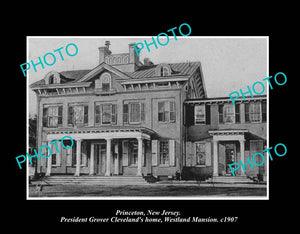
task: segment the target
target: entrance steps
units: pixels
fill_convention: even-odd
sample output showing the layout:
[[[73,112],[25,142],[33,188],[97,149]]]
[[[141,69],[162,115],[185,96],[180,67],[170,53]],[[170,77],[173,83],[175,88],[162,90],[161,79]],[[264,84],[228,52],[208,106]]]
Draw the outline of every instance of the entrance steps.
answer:
[[[206,181],[209,181],[207,182],[220,183],[253,183],[253,181],[247,177],[245,176],[234,176],[236,177],[230,176],[213,176],[213,177]]]
[[[69,184],[93,185],[104,185],[108,186],[121,185],[148,185],[148,184],[142,176],[103,176],[95,175],[91,176],[87,175],[76,176],[72,175],[55,175],[53,176],[45,177],[41,180],[40,181],[36,183],[43,182],[46,184],[54,185]]]

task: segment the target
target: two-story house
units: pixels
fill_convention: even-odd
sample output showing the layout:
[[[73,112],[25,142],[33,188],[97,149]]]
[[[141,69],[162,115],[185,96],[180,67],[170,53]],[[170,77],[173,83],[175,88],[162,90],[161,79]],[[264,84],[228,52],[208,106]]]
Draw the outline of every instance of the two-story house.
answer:
[[[109,41],[103,47],[99,47],[99,63],[95,68],[88,70],[77,70],[58,72],[54,71],[50,72],[42,79],[34,83],[30,87],[37,95],[37,148],[48,143],[51,148],[52,156],[47,159],[42,158],[37,163],[37,173],[44,173],[48,176],[55,174],[71,174],[78,176],[85,174],[110,176],[115,175],[142,175],[151,174],[157,177],[162,176],[172,176],[186,164],[188,160],[185,156],[186,128],[183,122],[185,100],[193,98],[201,104],[207,103],[205,89],[200,62],[172,63],[153,64],[149,59],[145,59],[143,64],[135,52],[133,44],[129,44],[129,53],[113,54],[109,48]],[[72,148],[66,149],[59,145],[57,150],[54,144],[49,144],[52,140],[60,139],[67,135],[73,138],[74,144]],[[191,137],[190,141],[201,141],[203,136],[194,138],[198,131],[192,131],[190,126]],[[218,132],[212,133],[214,138],[222,134]],[[65,140],[63,145],[70,145],[71,141]],[[45,151],[44,156],[49,154]]]
[[[230,97],[216,98],[205,98],[189,99],[185,101],[186,117],[185,125],[187,126],[185,167],[198,167],[202,169],[208,168],[212,170],[205,170],[212,173],[215,181],[224,181],[224,179],[232,176],[229,166],[234,162],[240,163],[241,159],[246,165],[248,156],[252,160],[252,155],[259,152],[262,153],[267,144],[267,100],[266,95],[259,95],[252,97],[247,97],[245,101],[241,98],[237,100],[233,106]],[[252,169],[250,165],[245,166],[246,171],[242,170],[242,166],[236,171],[237,177],[259,177],[266,181],[267,169],[266,161],[262,166],[254,166]],[[262,159],[259,157],[255,160],[259,164]]]

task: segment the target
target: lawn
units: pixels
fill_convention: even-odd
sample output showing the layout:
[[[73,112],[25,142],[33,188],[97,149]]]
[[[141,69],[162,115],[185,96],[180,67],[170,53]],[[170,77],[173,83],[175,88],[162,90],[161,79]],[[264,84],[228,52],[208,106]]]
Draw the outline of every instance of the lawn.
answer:
[[[266,196],[266,188],[254,188],[232,187],[207,187],[201,186],[163,185],[139,186],[127,185],[129,186],[118,186],[84,185],[54,185],[50,186],[44,186],[41,191],[36,191],[36,187],[29,187],[29,197],[106,197],[110,197],[137,196],[141,197],[144,196],[151,196],[155,197],[162,196],[162,197],[169,196],[179,197],[194,196],[192,197],[201,196],[211,196],[215,197],[234,196]]]

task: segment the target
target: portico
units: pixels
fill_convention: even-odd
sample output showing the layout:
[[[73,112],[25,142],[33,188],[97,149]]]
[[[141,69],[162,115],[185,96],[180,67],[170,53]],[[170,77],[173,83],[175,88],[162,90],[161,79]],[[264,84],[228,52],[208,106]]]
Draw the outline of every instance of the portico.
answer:
[[[97,129],[81,130],[49,131],[47,134],[47,141],[50,142],[57,139],[61,139],[66,135],[73,138],[75,147],[75,167],[74,176],[80,176],[82,172],[82,167],[83,163],[82,160],[84,160],[88,171],[84,170],[84,174],[109,176],[122,174],[122,166],[128,166],[129,156],[128,146],[132,141],[137,149],[136,151],[131,150],[130,153],[134,153],[133,166],[136,176],[142,176],[142,167],[145,155],[145,146],[151,144],[146,144],[146,141],[151,141],[151,135],[155,133],[151,130],[146,128],[119,128],[102,129]],[[47,160],[47,165],[46,176],[51,176],[52,161],[50,156]],[[83,145],[89,147],[83,153]],[[85,159],[81,155],[87,154]],[[61,153],[62,157],[65,155]]]
[[[221,175],[226,176],[226,175],[231,176],[227,169],[228,164],[241,160],[244,162],[245,160],[245,134],[249,130],[239,129],[228,129],[224,130],[211,130],[207,132],[214,138],[212,139],[213,145],[213,177],[217,177]],[[221,153],[219,149],[220,143],[225,144],[222,160],[223,158],[223,163],[221,163],[221,159],[220,157]],[[239,170],[239,176],[245,176],[245,172],[243,170]],[[239,150],[236,149],[239,145]],[[225,167],[222,169],[222,165]],[[221,164],[221,169],[219,168]]]

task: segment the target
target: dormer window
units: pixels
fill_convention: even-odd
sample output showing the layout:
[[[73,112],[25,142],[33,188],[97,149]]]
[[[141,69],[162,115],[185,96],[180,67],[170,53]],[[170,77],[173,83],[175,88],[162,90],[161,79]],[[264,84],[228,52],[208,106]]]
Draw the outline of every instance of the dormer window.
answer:
[[[95,85],[96,85],[96,89],[100,88],[101,89],[103,90],[101,91],[109,91],[111,88],[111,76],[110,74],[106,72],[107,73],[103,73],[100,77],[98,81],[97,79]]]
[[[168,67],[161,67],[161,76],[170,76]]]
[[[164,77],[172,75],[171,74],[171,69],[169,64],[162,63],[164,64],[159,64],[156,68],[155,70],[156,76]]]
[[[52,71],[50,72],[45,76],[44,81],[45,79],[45,84],[58,84],[62,81],[61,80],[59,73],[55,71]]]
[[[56,76],[52,75],[49,77],[49,84],[58,84],[59,82],[58,78]]]

